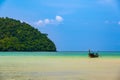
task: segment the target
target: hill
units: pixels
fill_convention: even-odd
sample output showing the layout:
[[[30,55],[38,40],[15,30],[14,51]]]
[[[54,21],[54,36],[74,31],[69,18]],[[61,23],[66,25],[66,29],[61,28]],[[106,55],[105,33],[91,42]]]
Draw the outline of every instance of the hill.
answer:
[[[56,51],[56,47],[54,43],[48,38],[46,34],[42,34],[38,29],[36,29],[30,25],[24,22],[20,22],[19,20],[12,19],[7,17],[5,18],[0,18],[0,51]]]

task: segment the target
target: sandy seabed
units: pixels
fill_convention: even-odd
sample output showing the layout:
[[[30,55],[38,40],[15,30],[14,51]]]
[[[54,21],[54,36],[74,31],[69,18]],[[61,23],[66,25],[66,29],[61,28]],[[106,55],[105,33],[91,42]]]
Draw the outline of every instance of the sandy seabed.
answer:
[[[0,56],[0,80],[120,80],[120,58],[96,58],[78,57],[61,57],[43,56]]]

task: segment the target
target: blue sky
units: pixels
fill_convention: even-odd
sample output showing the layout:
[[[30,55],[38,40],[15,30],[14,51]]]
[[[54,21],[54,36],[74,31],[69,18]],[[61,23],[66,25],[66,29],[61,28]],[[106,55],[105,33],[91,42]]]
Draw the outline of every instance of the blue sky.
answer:
[[[43,33],[47,33],[49,38],[55,43],[58,51],[84,51],[90,49],[94,50],[115,51],[120,51],[120,1],[118,0],[0,0],[0,17],[8,17],[24,21],[30,24],[41,31]]]

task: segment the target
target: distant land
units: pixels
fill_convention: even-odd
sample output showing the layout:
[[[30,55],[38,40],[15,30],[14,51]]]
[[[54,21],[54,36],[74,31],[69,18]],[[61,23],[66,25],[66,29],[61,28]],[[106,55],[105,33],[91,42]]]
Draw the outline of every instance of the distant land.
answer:
[[[6,17],[7,18],[0,18],[0,51],[56,51],[56,47],[54,43],[47,37],[47,34],[45,34],[41,33],[38,29],[36,29],[30,25],[24,22],[21,22],[21,21]]]

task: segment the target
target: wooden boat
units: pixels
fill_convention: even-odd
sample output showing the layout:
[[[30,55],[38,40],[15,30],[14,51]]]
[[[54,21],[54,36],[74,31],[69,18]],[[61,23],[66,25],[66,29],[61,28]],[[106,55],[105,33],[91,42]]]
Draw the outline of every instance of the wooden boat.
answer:
[[[91,52],[90,49],[88,54],[90,58],[95,58],[99,57],[98,53]]]

